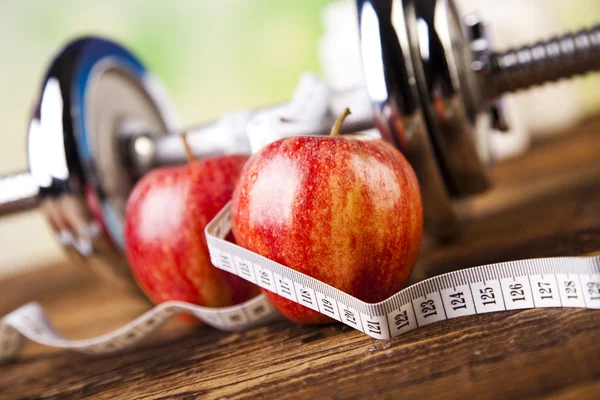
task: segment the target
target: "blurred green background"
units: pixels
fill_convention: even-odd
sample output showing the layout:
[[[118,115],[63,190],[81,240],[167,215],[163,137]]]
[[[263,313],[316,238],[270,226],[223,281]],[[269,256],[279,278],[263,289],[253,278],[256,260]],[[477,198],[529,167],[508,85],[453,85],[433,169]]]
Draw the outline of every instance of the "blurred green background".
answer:
[[[117,41],[137,54],[168,89],[183,120],[191,122],[214,117],[224,111],[286,99],[290,95],[301,72],[308,69],[318,70],[316,46],[317,40],[322,31],[319,13],[328,0],[288,1],[256,0],[224,0],[214,1],[180,0],[171,1],[127,0],[88,1],[76,0],[46,1],[26,0],[10,1],[2,0],[0,19],[2,58],[0,84],[4,88],[19,89],[18,100],[11,96],[3,96],[2,104],[5,108],[10,103],[14,112],[22,110],[22,99],[32,99],[50,57],[62,44],[82,34],[101,35]]]
[[[165,85],[184,124],[191,124],[211,119],[224,112],[276,102],[289,98],[301,73],[307,70],[319,71],[317,45],[322,32],[321,11],[330,0],[57,0],[0,0],[0,174],[25,169],[27,165],[25,148],[28,117],[46,67],[53,54],[68,41],[80,35],[91,34],[109,37],[132,49]],[[32,212],[0,220],[0,273],[59,259],[63,256],[40,213]],[[565,23],[558,30],[589,25],[600,16],[600,0],[526,0],[544,4],[557,9]],[[598,101],[597,86],[579,84],[588,101]]]

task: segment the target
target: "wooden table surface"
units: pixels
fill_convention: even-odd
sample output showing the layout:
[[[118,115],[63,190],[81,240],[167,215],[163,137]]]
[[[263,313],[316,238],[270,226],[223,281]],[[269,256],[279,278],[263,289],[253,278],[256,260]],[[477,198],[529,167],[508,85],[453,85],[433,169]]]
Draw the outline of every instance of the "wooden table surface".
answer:
[[[600,311],[579,309],[537,309],[471,316],[440,322],[387,341],[378,341],[343,326],[303,327],[282,320],[241,333],[223,333],[207,327],[191,327],[180,321],[172,321],[139,348],[123,354],[95,357],[28,344],[21,359],[0,367],[0,398],[80,398],[90,396],[105,398],[171,397],[194,398],[290,397],[337,398],[600,398]],[[533,257],[588,254],[600,249],[600,117],[586,121],[572,133],[535,146],[526,156],[498,165],[492,174],[497,187],[482,197],[458,205],[464,229],[459,240],[443,246],[424,245],[413,280],[461,268],[502,261]],[[0,316],[31,299],[42,303],[58,329],[68,338],[85,338],[110,331],[134,318],[149,307],[142,299],[109,290],[74,265],[52,265],[33,273],[0,280]]]

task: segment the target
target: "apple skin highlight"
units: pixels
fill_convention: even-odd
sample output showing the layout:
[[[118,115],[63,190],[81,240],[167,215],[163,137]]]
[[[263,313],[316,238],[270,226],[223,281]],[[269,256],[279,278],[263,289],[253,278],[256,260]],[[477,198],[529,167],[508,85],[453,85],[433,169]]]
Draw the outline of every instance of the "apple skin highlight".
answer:
[[[234,188],[247,156],[236,155],[216,157],[192,162],[182,166],[161,168],[153,171],[143,177],[134,188],[128,201],[125,219],[126,254],[134,277],[147,296],[156,304],[169,300],[178,300],[211,307],[222,307],[237,304],[253,297],[260,292],[255,285],[225,271],[219,270],[211,264],[204,232],[205,227],[230,199]]]
[[[286,138],[270,144],[251,157],[244,167],[233,195],[232,208],[232,231],[238,244],[259,254],[326,283],[367,302],[378,302],[398,291],[408,280],[419,250],[422,233],[422,205],[418,181],[412,168],[401,153],[384,141],[356,135]],[[305,324],[333,322],[330,318],[263,289],[266,296],[283,315],[294,322]]]

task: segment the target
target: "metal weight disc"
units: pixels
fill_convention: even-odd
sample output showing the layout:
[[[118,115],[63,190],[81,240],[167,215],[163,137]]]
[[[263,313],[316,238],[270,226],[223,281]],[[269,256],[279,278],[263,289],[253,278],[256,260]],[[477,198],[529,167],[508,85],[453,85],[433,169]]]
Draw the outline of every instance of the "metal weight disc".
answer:
[[[427,120],[421,104],[416,74],[411,56],[411,42],[408,34],[403,6],[401,2],[373,0],[357,0],[362,61],[366,85],[374,110],[375,123],[383,138],[391,143],[404,153],[416,172],[419,182],[423,200],[425,230],[438,240],[447,240],[457,235],[458,226],[451,200],[451,194],[446,184],[441,166],[435,152],[434,144],[428,132]]]
[[[444,179],[452,198],[460,198],[480,193],[489,188],[490,184],[484,160],[489,158],[486,152],[486,143],[487,131],[484,127],[487,114],[480,113],[486,106],[485,99],[472,97],[479,91],[471,90],[473,85],[471,67],[472,57],[467,36],[462,26],[462,21],[452,0],[403,0],[402,4],[406,18],[406,24],[419,96],[429,132]]]
[[[128,195],[138,177],[130,171],[121,151],[126,128],[133,129],[132,121],[145,132],[165,132],[178,129],[178,122],[161,88],[140,62],[129,52],[115,43],[97,38],[85,38],[73,42],[66,46],[53,61],[44,80],[39,100],[30,124],[28,145],[31,175],[40,188],[40,206],[65,247],[98,274],[120,285],[130,286],[131,278],[123,253],[123,216]]]

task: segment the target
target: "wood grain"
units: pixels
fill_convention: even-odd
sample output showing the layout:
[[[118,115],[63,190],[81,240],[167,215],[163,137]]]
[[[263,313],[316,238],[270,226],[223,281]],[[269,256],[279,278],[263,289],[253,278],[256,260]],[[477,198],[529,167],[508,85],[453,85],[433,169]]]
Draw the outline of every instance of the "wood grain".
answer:
[[[0,367],[0,398],[78,398],[93,397],[109,399],[138,398],[389,398],[538,398],[581,399],[598,397],[600,387],[600,311],[575,309],[537,309],[470,316],[434,324],[388,341],[378,341],[343,326],[303,327],[282,320],[235,335],[203,327],[194,328],[175,320],[138,349],[122,354],[96,358],[73,353],[48,349],[28,343],[25,355],[17,361]],[[539,145],[526,156],[498,166],[493,174],[498,186],[487,195],[458,205],[464,230],[456,241],[442,246],[428,243],[422,251],[414,280],[465,267],[520,258],[562,255],[578,255],[600,250],[600,163],[595,155],[600,153],[600,119],[587,121],[575,133]],[[140,298],[110,291],[73,266],[59,265],[41,271],[0,281],[0,315],[33,298],[44,305],[56,325],[67,337],[81,338],[104,333],[132,319],[148,307]]]

